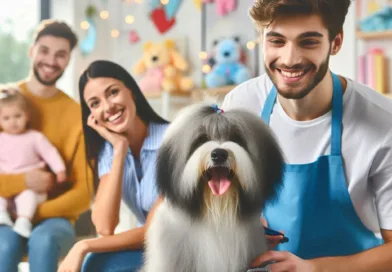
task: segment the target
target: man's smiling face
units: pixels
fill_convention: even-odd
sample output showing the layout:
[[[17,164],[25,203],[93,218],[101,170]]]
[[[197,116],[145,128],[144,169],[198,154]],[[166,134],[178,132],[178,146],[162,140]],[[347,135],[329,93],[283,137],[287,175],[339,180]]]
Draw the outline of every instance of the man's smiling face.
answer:
[[[332,44],[329,38],[328,30],[323,23],[321,17],[317,15],[301,15],[293,17],[291,16],[280,17],[276,18],[269,26],[264,29],[263,38],[263,49],[265,70],[275,85],[280,95],[288,99],[299,99],[303,98],[322,81],[329,69],[329,60]]]

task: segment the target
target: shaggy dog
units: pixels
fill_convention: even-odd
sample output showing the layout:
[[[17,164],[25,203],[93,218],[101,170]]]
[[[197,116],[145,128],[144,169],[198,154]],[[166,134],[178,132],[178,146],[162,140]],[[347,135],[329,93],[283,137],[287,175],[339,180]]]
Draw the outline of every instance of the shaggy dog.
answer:
[[[266,201],[274,198],[281,184],[283,165],[282,153],[270,130],[259,117],[245,111],[235,110],[224,112],[216,107],[201,105],[194,105],[183,110],[170,126],[167,131],[157,157],[157,184],[159,192],[165,199],[157,209],[146,235],[145,262],[141,272],[246,272],[254,258],[267,250],[267,244],[260,220],[261,213]]]

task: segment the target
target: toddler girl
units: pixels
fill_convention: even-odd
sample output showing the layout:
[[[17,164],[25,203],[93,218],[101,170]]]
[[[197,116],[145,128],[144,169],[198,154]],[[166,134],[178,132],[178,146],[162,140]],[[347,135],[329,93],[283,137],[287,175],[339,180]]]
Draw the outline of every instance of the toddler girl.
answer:
[[[66,177],[65,164],[56,149],[42,133],[28,129],[28,122],[30,117],[27,103],[21,94],[11,88],[0,87],[0,174],[23,174],[32,170],[42,168],[48,165],[53,172],[56,173],[57,182],[66,182]],[[47,194],[38,194],[31,190],[27,189],[14,197],[17,218],[14,225],[7,208],[7,200],[4,196],[0,196],[0,225],[6,225],[13,226],[13,230],[23,237],[29,237],[31,233],[32,227],[31,221],[36,211],[38,205],[46,200]]]

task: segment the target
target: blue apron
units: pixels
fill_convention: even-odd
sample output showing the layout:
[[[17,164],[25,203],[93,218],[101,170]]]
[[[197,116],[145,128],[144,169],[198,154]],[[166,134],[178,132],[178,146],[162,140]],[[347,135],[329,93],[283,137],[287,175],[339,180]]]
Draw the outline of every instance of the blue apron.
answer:
[[[354,254],[382,244],[382,240],[376,237],[374,233],[365,227],[356,213],[348,192],[341,152],[342,119],[343,109],[343,96],[342,85],[337,75],[332,74],[333,80],[332,122],[331,129],[331,155],[323,155],[314,162],[307,164],[286,164],[284,170],[284,185],[279,194],[277,201],[267,204],[263,212],[270,228],[277,230],[283,230],[286,236],[290,239],[288,243],[280,244],[276,249],[290,252],[304,259],[308,259],[326,256],[340,256]],[[274,86],[267,98],[261,114],[262,119],[268,124],[277,98],[277,91]]]

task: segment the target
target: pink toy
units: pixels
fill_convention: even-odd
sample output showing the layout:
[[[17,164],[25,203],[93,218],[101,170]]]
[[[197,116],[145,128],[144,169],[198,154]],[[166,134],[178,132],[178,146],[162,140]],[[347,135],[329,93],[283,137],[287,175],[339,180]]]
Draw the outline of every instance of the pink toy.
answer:
[[[215,0],[216,1],[216,5],[217,13],[221,16],[227,15],[230,12],[234,11],[236,8],[237,4],[237,0]],[[213,0],[203,0],[203,3],[211,3],[215,1]]]
[[[221,16],[223,16],[229,13],[230,12],[234,11],[236,8],[236,0],[216,0],[217,9],[217,13]]]
[[[140,38],[138,34],[135,30],[131,30],[129,33],[129,42],[132,44],[134,44],[140,41]]]
[[[141,89],[145,92],[160,92],[162,88],[163,76],[163,71],[161,67],[156,67],[158,68],[152,68],[148,69],[144,77],[140,80],[139,85]]]

